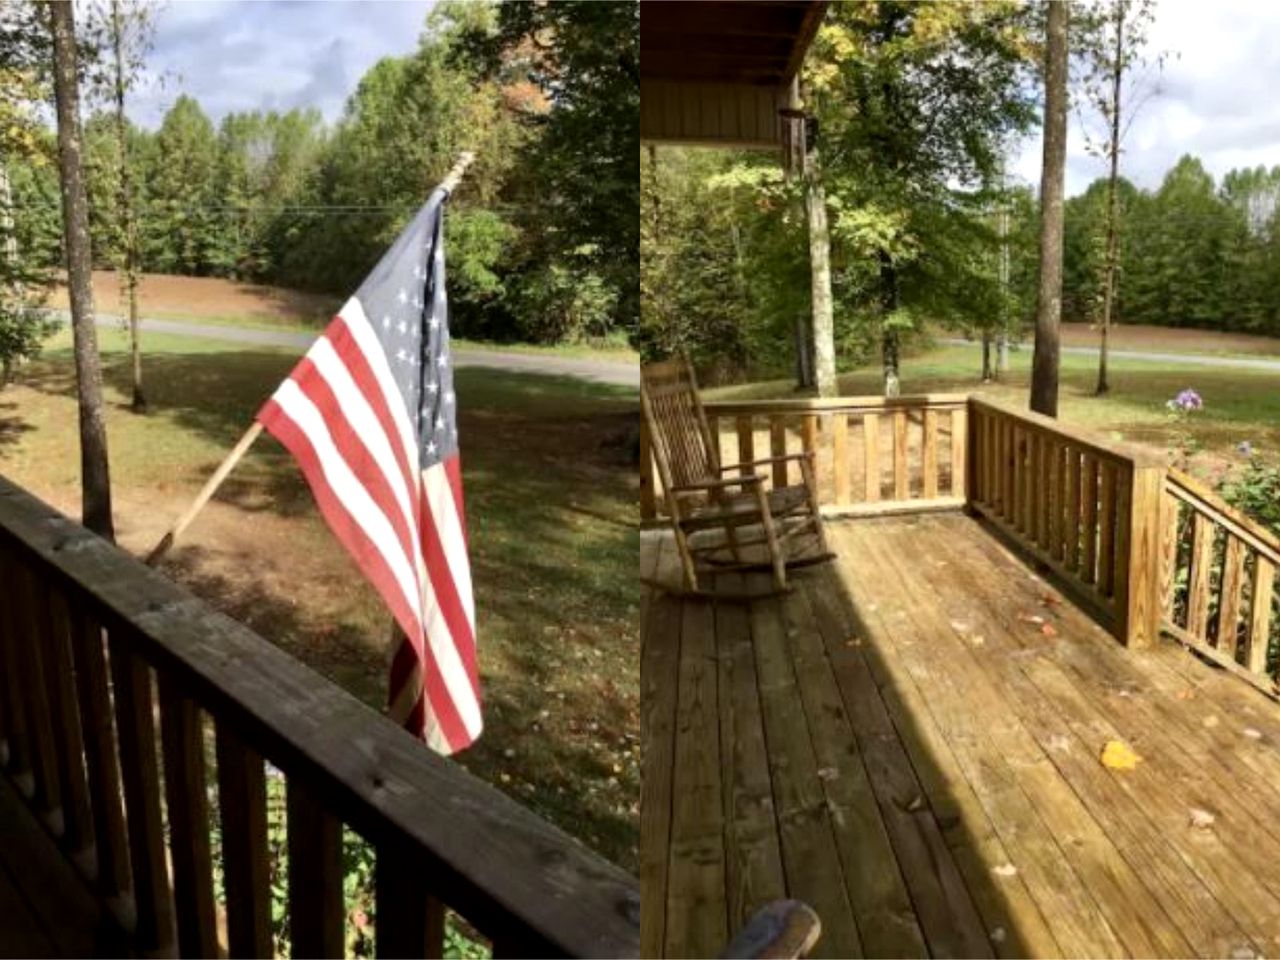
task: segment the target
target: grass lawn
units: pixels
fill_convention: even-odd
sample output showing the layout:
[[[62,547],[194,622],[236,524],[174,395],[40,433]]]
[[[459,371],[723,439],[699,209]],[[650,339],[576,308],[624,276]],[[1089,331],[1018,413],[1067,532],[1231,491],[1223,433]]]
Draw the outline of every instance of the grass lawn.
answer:
[[[635,472],[624,437],[637,409],[635,391],[572,380],[469,367],[456,373],[487,732],[458,761],[633,872],[638,846],[639,749],[638,598],[634,586],[638,541]],[[279,445],[265,435],[162,565],[172,576],[377,708],[385,697],[388,616],[322,522],[298,470]],[[112,479],[120,543],[137,554],[148,551],[250,422],[255,411],[297,360],[295,352],[192,338],[147,335],[144,374],[150,412],[140,417],[127,411],[128,379],[124,334],[106,329],[100,332],[105,372]],[[61,332],[0,396],[0,471],[73,516],[79,512],[78,446],[69,335]]]
[[[1113,439],[1140,443],[1166,450],[1179,445],[1183,433],[1189,433],[1198,451],[1191,460],[1192,471],[1211,478],[1241,458],[1235,447],[1247,439],[1262,456],[1280,463],[1280,375],[1270,372],[1124,360],[1111,361],[1111,393],[1102,399],[1093,395],[1097,358],[1064,354],[1061,365],[1060,416],[1065,421],[1091,428]],[[1011,370],[1002,384],[980,384],[980,355],[971,348],[949,347],[906,358],[902,365],[902,394],[934,392],[971,392],[1023,408],[1027,404],[1031,352],[1028,348],[1011,354]],[[709,397],[727,399],[792,396],[793,382],[781,380],[723,387],[707,391]],[[881,393],[881,370],[877,364],[840,375],[841,392],[852,395]],[[1187,386],[1199,391],[1206,408],[1186,421],[1175,421],[1166,409],[1166,402]]]

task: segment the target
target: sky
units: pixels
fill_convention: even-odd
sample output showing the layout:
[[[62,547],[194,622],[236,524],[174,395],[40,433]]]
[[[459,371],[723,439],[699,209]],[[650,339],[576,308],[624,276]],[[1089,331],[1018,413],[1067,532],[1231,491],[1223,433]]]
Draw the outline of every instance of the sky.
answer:
[[[1199,157],[1216,180],[1233,167],[1280,164],[1280,65],[1280,4],[1271,0],[1158,0],[1148,50],[1169,54],[1153,95],[1145,101],[1126,137],[1121,158],[1121,173],[1143,188],[1157,188],[1166,171],[1186,152]],[[1103,161],[1088,155],[1079,116],[1070,116],[1066,194],[1075,196],[1106,171]],[[1041,144],[1038,133],[1023,144],[1009,170],[1038,187],[1041,164]]]
[[[344,103],[368,68],[385,55],[405,55],[415,49],[432,0],[366,0],[362,2],[318,2],[314,0],[264,0],[260,2],[234,2],[230,0],[170,0],[159,13],[147,81],[132,97],[130,113],[136,122],[153,129],[159,126],[165,112],[180,94],[193,95],[216,123],[227,113],[245,110],[287,110],[294,107],[317,107],[329,121],[339,118]]]

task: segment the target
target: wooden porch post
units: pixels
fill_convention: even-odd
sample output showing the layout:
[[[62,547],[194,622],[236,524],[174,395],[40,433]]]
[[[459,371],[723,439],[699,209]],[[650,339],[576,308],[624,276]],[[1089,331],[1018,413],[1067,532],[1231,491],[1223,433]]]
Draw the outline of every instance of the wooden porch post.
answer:
[[[1135,463],[1123,496],[1116,549],[1116,593],[1119,637],[1126,646],[1145,647],[1152,645],[1159,638],[1162,602],[1160,587],[1162,561],[1163,509],[1168,509],[1163,494],[1166,469],[1162,466]]]

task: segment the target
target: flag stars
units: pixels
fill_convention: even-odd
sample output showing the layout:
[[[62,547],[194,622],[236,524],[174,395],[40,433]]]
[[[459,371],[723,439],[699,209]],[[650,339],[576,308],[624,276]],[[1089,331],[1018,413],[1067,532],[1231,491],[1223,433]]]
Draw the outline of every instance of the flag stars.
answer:
[[[398,332],[402,335],[406,334],[408,330],[408,326],[407,321],[401,320],[397,327]]]
[[[446,406],[451,406],[455,401],[455,396],[454,392],[450,390],[444,394],[444,402]]]
[[[432,331],[438,330],[440,328],[441,322],[438,316],[433,314],[429,321],[429,326]]]
[[[381,324],[384,330],[389,330],[391,326],[392,322],[390,315],[384,315],[382,319]]]
[[[446,368],[448,364],[448,355],[445,353],[441,353],[439,357],[437,362],[438,366],[442,369]]]
[[[408,295],[405,289],[401,288],[398,294],[398,302],[403,305],[408,303]]]
[[[434,441],[429,441],[426,446],[426,452],[428,456],[434,456],[437,451],[437,446]]]
[[[434,397],[439,391],[439,385],[433,381],[428,383],[426,389],[429,394]]]

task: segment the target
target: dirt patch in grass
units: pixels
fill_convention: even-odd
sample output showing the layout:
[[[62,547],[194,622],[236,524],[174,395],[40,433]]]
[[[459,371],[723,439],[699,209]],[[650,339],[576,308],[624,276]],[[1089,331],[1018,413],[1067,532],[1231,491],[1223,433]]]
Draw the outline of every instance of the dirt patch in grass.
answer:
[[[250,321],[296,325],[318,326],[329,320],[340,305],[339,299],[328,295],[308,293],[262,284],[248,283],[220,278],[144,274],[142,279],[139,301],[141,314],[147,317],[201,319],[243,318]],[[110,271],[93,271],[93,282],[96,308],[104,312],[123,315],[126,310],[117,273]],[[52,292],[50,306],[67,309],[66,288],[60,284]]]
[[[464,482],[476,599],[486,732],[458,761],[627,869],[636,869],[638,838],[639,758],[638,596],[634,581],[638,553],[637,478],[626,441],[637,417],[635,393],[569,379],[472,368],[457,371]],[[171,576],[378,709],[385,696],[389,617],[322,522],[299,472],[279,445],[264,436],[162,566]],[[297,359],[288,352],[186,338],[151,336],[145,366],[151,412],[139,417],[127,411],[128,372],[120,333],[103,331],[109,436],[119,542],[137,555],[150,549],[250,421],[257,408]],[[0,396],[0,471],[73,517],[79,515],[78,460],[72,372],[65,333]]]

